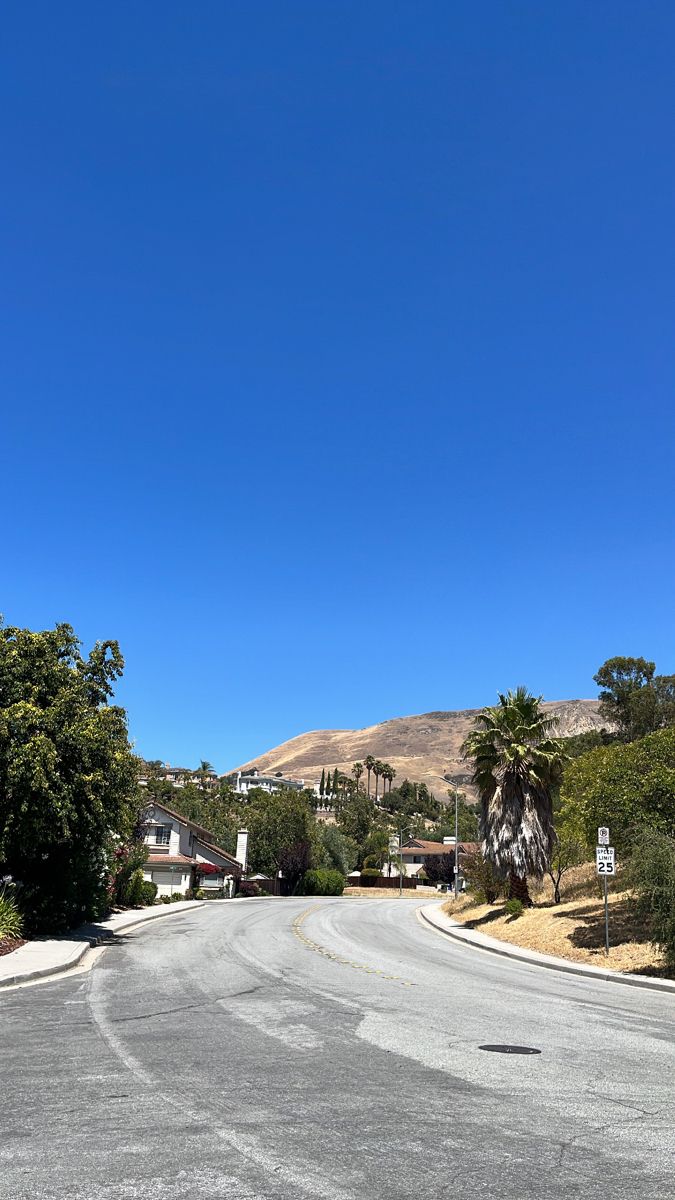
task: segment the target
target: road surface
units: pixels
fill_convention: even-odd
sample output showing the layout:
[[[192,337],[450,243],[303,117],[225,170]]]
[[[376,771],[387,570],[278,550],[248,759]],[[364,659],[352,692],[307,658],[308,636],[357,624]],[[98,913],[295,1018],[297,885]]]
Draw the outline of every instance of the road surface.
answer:
[[[241,900],[212,904],[129,934],[103,952],[90,972],[0,994],[0,1197],[4,1200],[294,1200],[391,1200],[464,1198],[666,1200],[674,1195],[675,999],[666,994],[577,978],[510,962],[451,942],[418,921],[419,900],[344,899]],[[489,1044],[524,1046],[538,1054],[504,1054],[480,1049]]]

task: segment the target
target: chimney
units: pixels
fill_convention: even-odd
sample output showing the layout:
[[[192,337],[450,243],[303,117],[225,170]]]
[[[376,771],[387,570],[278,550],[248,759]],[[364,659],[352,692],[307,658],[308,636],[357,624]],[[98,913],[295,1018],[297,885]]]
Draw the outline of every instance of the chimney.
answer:
[[[235,858],[241,863],[243,871],[246,872],[247,866],[248,830],[238,830]]]

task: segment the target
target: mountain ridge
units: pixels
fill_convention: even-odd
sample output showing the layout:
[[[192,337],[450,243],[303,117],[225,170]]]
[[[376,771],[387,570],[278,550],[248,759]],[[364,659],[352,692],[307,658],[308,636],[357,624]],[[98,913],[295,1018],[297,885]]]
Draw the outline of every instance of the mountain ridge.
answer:
[[[398,782],[407,777],[422,782],[438,793],[443,790],[442,775],[449,773],[455,783],[471,793],[468,764],[461,760],[460,746],[481,708],[460,710],[436,710],[426,713],[392,718],[360,729],[317,729],[298,734],[237,767],[233,771],[257,768],[264,773],[281,772],[289,777],[302,778],[309,786],[317,782],[324,768],[350,773],[353,762],[362,761],[369,754],[390,764],[396,770]],[[557,734],[564,737],[602,728],[606,723],[599,715],[597,700],[576,699],[544,702],[542,707],[557,714],[559,722]]]

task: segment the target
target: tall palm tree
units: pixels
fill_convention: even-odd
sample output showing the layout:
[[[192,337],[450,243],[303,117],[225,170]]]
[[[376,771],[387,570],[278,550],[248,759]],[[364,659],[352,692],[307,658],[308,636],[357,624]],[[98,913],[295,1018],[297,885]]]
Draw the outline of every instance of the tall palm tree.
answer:
[[[397,773],[395,769],[390,765],[388,765],[388,771],[387,778],[389,785],[389,793],[391,792],[393,780],[396,778]]]
[[[555,843],[551,790],[561,777],[565,756],[563,740],[552,736],[558,722],[542,710],[541,701],[522,686],[499,697],[499,705],[483,709],[462,746],[463,757],[473,762],[473,780],[479,791],[481,803],[480,828],[484,855],[499,876],[509,879],[509,895],[530,905],[527,876],[541,877],[548,867]]]
[[[359,789],[359,782],[364,770],[364,766],[362,762],[355,762],[352,768],[352,772],[354,779],[356,783],[356,788],[357,794]]]
[[[370,799],[370,778],[376,761],[373,756],[369,754],[365,759],[364,763],[367,773],[367,794]]]
[[[384,769],[384,765],[381,760],[376,760],[373,767],[373,773],[375,776],[375,802],[377,805],[379,785],[379,780],[383,775]]]

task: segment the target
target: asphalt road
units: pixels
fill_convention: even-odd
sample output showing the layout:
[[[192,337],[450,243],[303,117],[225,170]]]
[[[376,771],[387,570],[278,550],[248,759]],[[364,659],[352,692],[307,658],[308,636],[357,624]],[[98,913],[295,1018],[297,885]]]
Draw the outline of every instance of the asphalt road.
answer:
[[[135,931],[106,950],[89,972],[0,995],[0,1197],[4,1200],[272,1200],[391,1200],[463,1198],[666,1200],[675,1196],[675,1001],[669,995],[562,975],[458,946],[417,921],[418,900],[294,900],[216,903]],[[486,1044],[513,1044],[540,1050],[540,1054],[499,1054],[480,1049]]]

